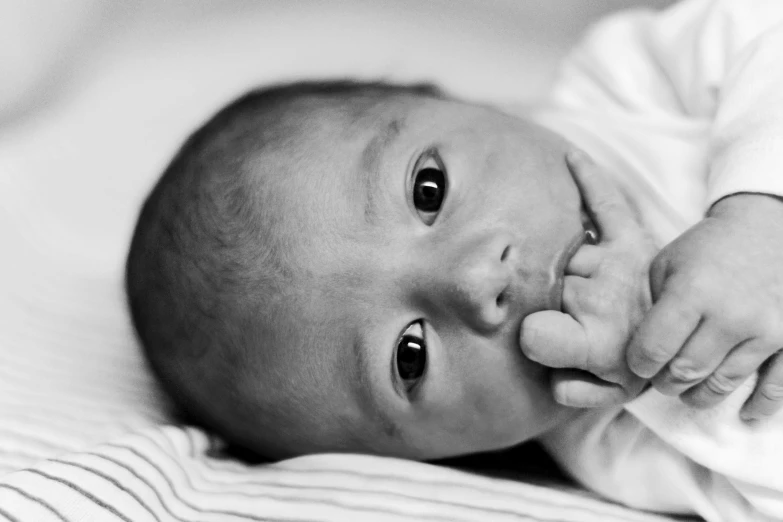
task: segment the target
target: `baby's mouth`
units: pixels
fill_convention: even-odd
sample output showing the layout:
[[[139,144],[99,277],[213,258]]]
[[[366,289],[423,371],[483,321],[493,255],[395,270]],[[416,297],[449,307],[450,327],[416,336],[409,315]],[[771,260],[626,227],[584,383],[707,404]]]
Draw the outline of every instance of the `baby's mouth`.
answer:
[[[563,251],[556,257],[549,275],[551,283],[549,301],[549,309],[562,311],[562,296],[564,284],[564,276],[566,268],[571,260],[579,249],[586,241],[586,231],[581,231],[572,238],[566,245]]]

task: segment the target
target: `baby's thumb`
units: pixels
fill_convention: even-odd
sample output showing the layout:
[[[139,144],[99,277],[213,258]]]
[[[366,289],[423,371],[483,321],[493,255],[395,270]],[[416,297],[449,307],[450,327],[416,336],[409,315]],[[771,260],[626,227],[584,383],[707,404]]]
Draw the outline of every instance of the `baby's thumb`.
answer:
[[[575,408],[590,408],[605,407],[623,403],[630,398],[626,390],[620,385],[603,380],[585,371],[570,369],[553,370],[551,377],[551,383],[553,395],[556,401],[563,405]]]
[[[530,359],[540,364],[554,368],[581,367],[588,361],[589,346],[583,327],[571,316],[562,312],[551,310],[545,310],[528,315],[523,321],[520,333],[520,347],[525,355]]]

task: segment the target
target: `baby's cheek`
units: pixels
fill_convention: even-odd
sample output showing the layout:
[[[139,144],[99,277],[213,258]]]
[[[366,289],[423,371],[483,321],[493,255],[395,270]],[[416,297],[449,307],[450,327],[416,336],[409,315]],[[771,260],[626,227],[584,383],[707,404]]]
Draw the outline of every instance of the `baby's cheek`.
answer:
[[[548,418],[557,407],[549,389],[547,369],[525,358],[518,346],[504,345],[500,346],[489,340],[465,345],[464,340],[458,349],[452,349],[448,369],[443,369],[427,396],[428,421],[453,434],[472,451],[499,449],[541,433],[543,420]]]
[[[522,431],[530,427],[529,423],[533,415],[533,408],[527,392],[521,393],[518,385],[510,382],[496,381],[492,385],[485,387],[483,391],[466,396],[472,429],[478,437],[477,443],[484,449],[495,449],[518,443]]]

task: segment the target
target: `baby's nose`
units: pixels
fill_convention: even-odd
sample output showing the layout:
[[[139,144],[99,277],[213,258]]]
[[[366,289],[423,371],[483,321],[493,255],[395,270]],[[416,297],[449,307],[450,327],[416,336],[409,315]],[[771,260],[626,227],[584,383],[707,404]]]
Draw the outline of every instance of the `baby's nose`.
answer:
[[[483,333],[491,333],[503,325],[509,315],[510,301],[513,297],[510,291],[514,280],[518,254],[517,250],[509,241],[498,238],[469,253],[455,262],[450,273],[446,274],[446,283],[441,290],[444,303],[471,328]]]

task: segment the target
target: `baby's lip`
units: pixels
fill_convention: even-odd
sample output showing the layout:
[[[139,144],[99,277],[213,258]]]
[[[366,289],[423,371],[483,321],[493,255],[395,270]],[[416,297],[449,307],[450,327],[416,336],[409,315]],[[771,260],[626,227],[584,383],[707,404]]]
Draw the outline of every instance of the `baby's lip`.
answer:
[[[585,234],[582,230],[572,238],[566,245],[566,246],[556,259],[550,277],[553,282],[552,286],[550,290],[549,309],[558,310],[562,310],[562,296],[564,284],[564,273],[567,266],[570,261],[579,249],[585,242]]]

